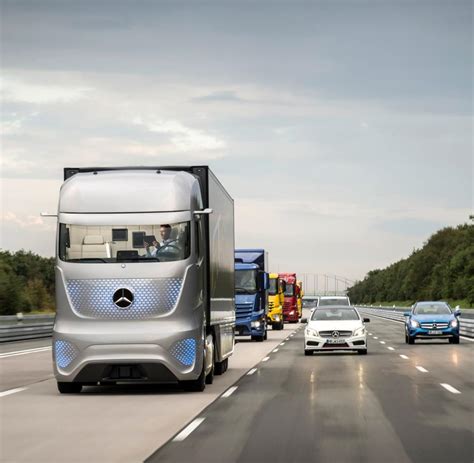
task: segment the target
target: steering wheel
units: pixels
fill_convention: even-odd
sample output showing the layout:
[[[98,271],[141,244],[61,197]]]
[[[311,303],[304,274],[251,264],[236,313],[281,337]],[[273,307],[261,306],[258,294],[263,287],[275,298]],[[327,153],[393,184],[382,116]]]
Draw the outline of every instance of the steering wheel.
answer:
[[[177,250],[178,252],[182,250],[177,246],[174,245],[170,243],[166,244],[165,244],[158,249],[157,254],[157,255],[161,253],[164,250],[168,248],[173,248]]]

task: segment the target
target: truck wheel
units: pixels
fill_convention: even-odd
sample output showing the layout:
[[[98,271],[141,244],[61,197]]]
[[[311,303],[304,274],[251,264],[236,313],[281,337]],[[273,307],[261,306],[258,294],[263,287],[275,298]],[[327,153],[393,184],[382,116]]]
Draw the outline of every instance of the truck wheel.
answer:
[[[284,324],[283,319],[280,323],[280,325],[279,330],[283,330],[284,328]]]
[[[272,323],[272,330],[277,330],[279,329],[279,325],[276,323]]]
[[[214,369],[214,375],[222,375],[226,370],[226,363],[227,359],[226,359],[221,362],[215,362]]]
[[[265,330],[264,337],[263,335],[264,340],[267,340],[268,336],[268,331],[266,328]]]
[[[264,341],[264,337],[263,335],[261,336],[251,336],[251,340],[254,341],[258,342],[262,342]]]
[[[192,380],[180,381],[180,384],[182,388],[186,391],[191,392],[200,392],[204,391],[206,384],[205,367],[203,363],[203,367],[200,375],[197,380]]]
[[[213,359],[211,371],[208,373],[205,379],[205,383],[208,384],[213,384],[215,367],[214,360],[215,359]]]
[[[62,394],[80,393],[82,389],[82,385],[81,383],[69,382],[57,382],[57,387],[59,392]]]

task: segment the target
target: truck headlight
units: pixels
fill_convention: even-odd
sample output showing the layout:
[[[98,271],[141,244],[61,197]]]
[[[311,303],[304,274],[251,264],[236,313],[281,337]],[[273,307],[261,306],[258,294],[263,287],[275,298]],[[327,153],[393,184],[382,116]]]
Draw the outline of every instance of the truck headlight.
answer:
[[[458,321],[455,319],[450,322],[450,326],[453,328],[457,328],[458,326]]]
[[[279,315],[275,315],[274,318],[274,320],[278,322],[279,320],[280,322],[280,316]]]
[[[317,337],[318,336],[318,332],[315,330],[307,328],[306,331],[306,335],[311,336]]]
[[[289,315],[294,315],[295,311],[293,310],[289,312]]]
[[[365,329],[364,327],[360,327],[358,328],[354,331],[353,336],[361,336],[365,334]]]
[[[410,325],[412,328],[416,328],[420,327],[420,325],[418,321],[412,319],[411,321],[410,319]]]
[[[261,322],[259,321],[252,321],[251,323],[251,327],[254,328],[259,328],[261,326]]]

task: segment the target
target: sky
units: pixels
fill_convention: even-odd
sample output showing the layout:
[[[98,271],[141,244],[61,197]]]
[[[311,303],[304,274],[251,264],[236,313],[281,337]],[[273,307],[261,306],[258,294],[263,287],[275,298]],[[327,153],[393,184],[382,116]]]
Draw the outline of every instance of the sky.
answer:
[[[341,275],[351,280],[362,279],[367,272],[406,257],[438,229],[467,222],[473,210],[473,132],[472,128],[473,10],[471,1],[404,0],[258,1],[99,1],[0,0],[1,30],[1,162],[2,226],[0,248],[9,250],[28,249],[45,256],[54,254],[55,220],[39,218],[40,211],[55,211],[64,166],[173,165],[209,164],[235,200],[236,246],[267,248],[272,270]]]

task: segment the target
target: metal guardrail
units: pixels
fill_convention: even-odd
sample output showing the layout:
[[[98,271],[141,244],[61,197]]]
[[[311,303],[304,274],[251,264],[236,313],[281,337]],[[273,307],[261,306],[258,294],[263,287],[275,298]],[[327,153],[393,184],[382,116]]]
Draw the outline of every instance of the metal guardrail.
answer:
[[[409,308],[394,307],[394,308],[377,307],[359,306],[357,308],[362,311],[371,314],[381,316],[379,317],[390,319],[401,323],[405,323],[405,316],[399,312],[404,312],[409,310]],[[460,327],[460,334],[470,338],[474,338],[474,319],[466,317],[459,317]]]
[[[48,337],[52,336],[55,314],[46,314],[28,315],[16,314],[18,315],[4,316],[0,316],[0,342],[25,340],[39,338]]]

